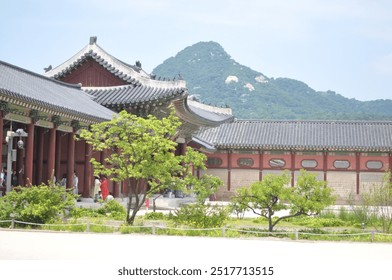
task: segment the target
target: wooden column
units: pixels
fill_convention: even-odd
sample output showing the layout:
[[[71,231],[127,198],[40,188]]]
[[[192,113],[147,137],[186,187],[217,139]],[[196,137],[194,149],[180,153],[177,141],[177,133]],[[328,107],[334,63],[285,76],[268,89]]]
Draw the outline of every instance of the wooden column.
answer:
[[[55,151],[56,143],[56,127],[49,129],[49,137],[48,150],[47,169],[47,180],[50,180],[54,174],[55,164],[55,159],[56,155]]]
[[[264,153],[261,149],[259,152],[259,181],[262,181],[263,179],[263,168],[264,166],[263,165]]]
[[[389,168],[388,166],[389,171],[391,171],[392,173],[392,152],[390,152],[389,155]]]
[[[2,164],[2,149],[3,145],[2,144],[4,140],[3,129],[4,129],[3,112],[4,111],[0,111],[0,170],[1,172]]]
[[[294,187],[295,183],[295,151],[291,151],[291,186]]]
[[[33,121],[32,123],[28,124],[27,127],[27,133],[28,135],[26,141],[26,145],[25,166],[25,179],[26,177],[25,185],[27,186],[31,186],[33,182],[33,167],[34,137],[34,131],[35,125]]]
[[[182,143],[181,146],[181,155],[185,156],[186,155],[187,145],[186,143]]]
[[[70,132],[68,135],[68,147],[67,166],[67,188],[73,188],[74,175],[75,167],[75,145],[74,132]]]
[[[115,197],[119,197],[120,193],[120,186],[119,182],[113,182],[113,196]]]
[[[56,178],[56,180],[61,180],[62,176],[61,171],[61,143],[62,133],[61,131],[57,131],[56,142],[56,146],[55,151],[56,149],[55,167],[55,172],[54,174]]]
[[[360,192],[360,154],[358,151],[356,154],[355,152],[356,162],[356,194],[359,194]]]
[[[40,127],[38,127],[37,130],[37,149],[36,168],[36,176],[34,184],[36,185],[40,185],[38,184],[42,183],[43,173],[43,163],[44,143],[44,128]]]
[[[91,190],[92,186],[92,177],[93,179],[92,170],[92,166],[90,161],[92,156],[92,147],[86,141],[85,143],[85,153],[84,172],[84,180],[83,197],[87,198],[88,197],[92,196]]]
[[[323,178],[325,182],[327,181],[327,177],[328,163],[328,152],[326,151],[324,152],[323,153],[323,173],[324,177]]]
[[[230,191],[231,187],[231,173],[232,161],[231,163],[232,157],[232,151],[230,150],[228,150],[228,176],[227,180],[228,178],[227,185],[227,190]]]

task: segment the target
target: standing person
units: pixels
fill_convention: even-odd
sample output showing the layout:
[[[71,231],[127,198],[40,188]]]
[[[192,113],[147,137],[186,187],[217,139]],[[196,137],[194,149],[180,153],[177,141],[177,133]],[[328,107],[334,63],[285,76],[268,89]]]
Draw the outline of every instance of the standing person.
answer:
[[[107,179],[106,175],[103,175],[102,178],[101,185],[100,187],[102,195],[102,199],[105,201],[107,196],[109,195],[109,192],[107,184]]]
[[[2,168],[0,176],[0,186],[3,186],[5,181],[5,173],[3,168]]]
[[[76,174],[76,171],[74,171],[73,186],[73,193],[76,195],[78,195],[78,178]]]
[[[14,187],[18,186],[18,176],[16,172],[16,170],[13,170],[11,178],[11,183],[12,187]]]
[[[60,182],[60,186],[64,187],[65,189],[67,185],[67,175],[68,174],[64,173]]]
[[[100,176],[93,176],[95,177],[94,181],[94,185],[93,196],[94,202],[97,202],[99,198],[100,194],[99,195],[101,185],[101,181],[99,177]]]

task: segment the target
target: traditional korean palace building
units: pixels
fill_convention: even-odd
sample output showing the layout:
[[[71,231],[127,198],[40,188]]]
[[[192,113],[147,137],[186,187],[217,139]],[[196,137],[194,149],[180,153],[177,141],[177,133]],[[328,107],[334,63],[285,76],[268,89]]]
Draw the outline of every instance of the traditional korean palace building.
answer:
[[[72,188],[74,170],[79,178],[79,193],[86,197],[90,196],[93,178],[93,172],[90,162],[91,156],[102,162],[106,153],[94,153],[85,141],[75,141],[74,136],[82,128],[87,128],[92,124],[111,119],[118,111],[125,110],[143,117],[149,114],[160,116],[168,114],[170,105],[174,108],[182,123],[175,140],[179,143],[177,153],[184,153],[187,145],[191,140],[193,134],[201,128],[214,127],[234,119],[230,109],[212,107],[188,99],[188,93],[185,82],[181,79],[157,79],[143,71],[139,62],[134,65],[127,64],[110,55],[96,44],[96,37],[91,37],[89,44],[65,62],[54,69],[48,68],[45,75],[40,75],[0,61],[0,139],[4,140],[0,148],[0,165],[7,171],[7,161],[12,153],[12,169],[17,171],[19,185],[46,183],[53,175],[59,180],[65,175],[67,179],[67,187]],[[117,197],[121,193],[127,194],[127,186],[109,183],[109,188]],[[25,147],[19,150],[16,143],[20,140],[25,140]],[[13,134],[12,140],[7,142],[6,137],[9,132]],[[15,133],[22,130],[27,136]]]
[[[219,127],[205,130],[196,135],[195,139],[209,149],[207,167],[207,172],[222,177],[226,186],[219,191],[219,198],[225,198],[231,195],[239,187],[245,186],[262,179],[264,175],[272,173],[279,173],[286,169],[290,171],[292,180],[291,184],[294,185],[300,169],[305,169],[316,173],[319,179],[327,181],[329,186],[333,188],[335,193],[338,197],[337,202],[345,202],[350,193],[355,197],[375,185],[379,185],[383,180],[384,172],[392,167],[392,122],[352,121],[292,121],[238,120],[231,123],[223,124]]]
[[[207,170],[197,170],[198,174],[207,173],[219,176],[224,182],[216,197],[227,200],[236,189],[261,179],[267,174],[290,170],[293,186],[301,168],[317,173],[319,180],[326,180],[338,196],[338,201],[344,201],[350,193],[359,195],[373,185],[381,183],[385,172],[392,166],[392,122],[342,121],[291,121],[235,120],[230,109],[213,107],[189,99],[185,81],[179,77],[175,79],[161,79],[146,73],[138,62],[134,65],[127,64],[104,51],[97,43],[96,37],[91,37],[89,44],[56,68],[49,67],[43,76],[0,61],[0,139],[2,139],[0,164],[5,169],[9,158],[7,150],[11,145],[13,158],[12,169],[17,171],[19,185],[46,183],[53,173],[59,180],[66,173],[68,187],[72,187],[72,178],[74,170],[79,178],[79,193],[88,198],[92,187],[93,172],[90,162],[91,156],[102,162],[106,153],[92,151],[90,146],[83,141],[75,141],[74,136],[82,128],[87,128],[92,124],[111,119],[115,113],[124,110],[142,116],[149,114],[160,116],[167,115],[169,106],[173,106],[182,123],[175,140],[179,143],[177,153],[184,153],[187,144],[197,148],[208,156]],[[109,188],[117,196],[128,193],[126,185],[110,183]],[[24,149],[17,149],[17,143],[22,137],[25,143]],[[17,130],[22,129],[28,136],[18,137]],[[14,137],[6,143],[6,135],[12,131]]]

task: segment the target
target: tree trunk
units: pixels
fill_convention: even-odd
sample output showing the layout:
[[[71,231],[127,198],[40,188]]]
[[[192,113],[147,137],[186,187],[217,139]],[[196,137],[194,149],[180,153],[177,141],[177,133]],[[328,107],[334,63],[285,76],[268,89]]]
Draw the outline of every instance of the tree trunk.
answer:
[[[273,229],[274,226],[272,221],[273,217],[271,216],[274,216],[270,213],[268,213],[269,228],[268,229],[270,233],[271,231],[272,233]]]
[[[144,190],[142,198],[140,200],[139,194],[141,194],[141,190],[144,180],[140,179],[136,179],[134,183],[134,184],[131,185],[131,189],[129,193],[129,200],[127,210],[127,223],[132,226],[136,217],[137,213],[145,202],[146,194],[146,190]],[[135,198],[135,204],[133,208],[133,210],[132,207],[133,195]],[[132,210],[132,214],[131,213],[131,208]]]

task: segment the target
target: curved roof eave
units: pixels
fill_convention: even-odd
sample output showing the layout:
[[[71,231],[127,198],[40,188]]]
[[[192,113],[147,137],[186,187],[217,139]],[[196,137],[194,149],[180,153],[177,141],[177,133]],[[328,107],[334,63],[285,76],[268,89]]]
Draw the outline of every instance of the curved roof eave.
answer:
[[[153,87],[165,87],[169,86],[174,87],[186,87],[186,84],[184,80],[155,80],[140,67],[130,65],[125,63],[111,55],[104,50],[95,42],[94,42],[87,45],[66,61],[45,73],[44,76],[57,78],[63,76],[82,63],[88,57],[90,57],[96,61],[107,70],[124,81],[130,84],[140,84]]]

